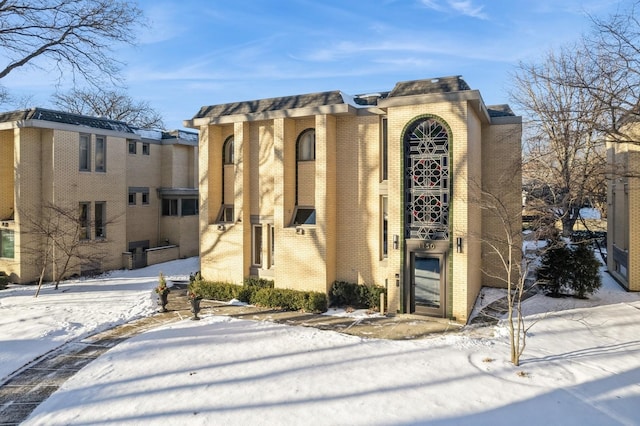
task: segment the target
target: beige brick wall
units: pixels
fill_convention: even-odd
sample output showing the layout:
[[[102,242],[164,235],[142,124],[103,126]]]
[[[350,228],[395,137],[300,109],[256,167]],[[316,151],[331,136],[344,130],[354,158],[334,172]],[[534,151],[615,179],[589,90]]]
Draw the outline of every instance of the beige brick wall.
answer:
[[[426,114],[436,116],[450,128],[452,157],[451,171],[454,181],[452,208],[452,240],[459,235],[464,239],[463,253],[448,252],[450,261],[447,315],[464,322],[482,284],[483,261],[480,229],[484,224],[479,203],[468,203],[470,197],[480,199],[485,156],[507,149],[495,162],[504,162],[506,157],[515,159],[520,149],[509,151],[503,143],[485,153],[485,145],[492,145],[492,137],[500,137],[502,131],[485,124],[466,100],[388,106],[388,181],[381,183],[380,116],[373,113],[336,116],[320,114],[312,117],[286,118],[234,124],[236,164],[228,173],[232,173],[237,223],[227,224],[222,231],[212,222],[213,214],[205,209],[214,207],[217,215],[221,194],[221,148],[231,125],[212,125],[201,128],[200,192],[207,195],[201,211],[201,263],[205,278],[239,282],[251,272],[251,216],[263,224],[263,257],[267,260],[268,224],[275,227],[275,264],[272,271],[265,263],[258,273],[273,276],[277,287],[324,291],[336,280],[383,285],[388,284],[388,309],[392,312],[402,310],[405,259],[402,242],[404,238],[403,172],[403,131],[411,121]],[[316,226],[302,226],[300,232],[290,226],[296,202],[296,142],[299,134],[310,127],[316,130],[316,161],[298,164],[299,205],[313,205],[316,209]],[[383,195],[388,197],[389,258],[383,259],[381,252],[381,199]],[[392,243],[394,234],[400,237],[400,249],[394,249]],[[396,287],[396,273],[402,286]],[[494,179],[496,174],[489,173],[487,178]]]
[[[126,207],[127,223],[127,238],[128,242],[149,240],[151,248],[160,244],[159,231],[159,223],[161,207],[161,202],[157,191],[160,186],[163,170],[161,166],[162,162],[162,153],[163,147],[157,143],[149,143],[149,155],[142,155],[141,142],[138,147],[136,154],[126,154],[127,192],[122,195],[128,198],[128,187],[149,187],[149,205],[143,205],[140,192],[136,196],[136,205]],[[129,199],[124,199],[127,204]]]
[[[122,265],[122,252],[126,244],[125,187],[126,174],[124,154],[125,150],[124,139],[111,136],[107,137],[106,173],[79,171],[79,132],[46,129],[24,128],[15,130],[16,164],[16,221],[20,227],[20,232],[16,239],[16,250],[22,252],[20,259],[20,281],[27,282],[35,280],[39,274],[41,265],[41,256],[44,250],[44,241],[33,229],[33,224],[54,220],[49,216],[53,211],[46,206],[53,205],[71,212],[76,212],[81,201],[91,203],[90,215],[93,221],[95,210],[95,202],[106,202],[106,239],[99,242],[91,241],[80,246],[80,252],[84,255],[89,252],[102,253],[101,269],[119,269]],[[77,259],[73,259],[65,275],[80,274],[82,266]],[[91,169],[95,170],[95,134],[91,134]],[[60,272],[64,257],[59,251],[54,254]],[[95,228],[91,226],[91,239],[95,240]],[[52,271],[49,267],[45,278],[50,279]],[[71,222],[66,222],[66,226],[72,226]],[[67,246],[72,243],[67,239]]]
[[[11,130],[4,130],[0,132],[0,219],[7,219],[13,215],[14,203],[14,132]]]
[[[519,264],[521,258],[522,236],[522,224],[521,199],[522,195],[521,158],[521,146],[519,142],[521,135],[521,127],[516,124],[501,124],[490,126],[484,129],[483,148],[483,189],[490,196],[483,199],[483,205],[489,208],[483,209],[483,265],[486,272],[483,276],[483,285],[503,288],[506,284],[506,272],[502,261],[496,253],[494,248],[488,246],[489,241],[499,248],[502,255],[507,261],[511,246],[513,258],[511,264]],[[496,202],[489,199],[497,197],[499,202],[510,207],[497,213],[491,207],[495,206]],[[507,230],[512,238],[510,243],[504,235]]]
[[[640,291],[640,212],[640,178],[634,177],[640,169],[640,150],[637,145],[625,143],[608,143],[607,148],[607,156],[612,172],[612,178],[608,184],[608,215],[607,220],[608,236],[607,241],[608,247],[607,266],[612,275],[630,291]],[[624,269],[624,262],[616,260],[618,251],[627,257],[626,277]],[[632,128],[627,128],[630,137],[637,138],[637,131]]]

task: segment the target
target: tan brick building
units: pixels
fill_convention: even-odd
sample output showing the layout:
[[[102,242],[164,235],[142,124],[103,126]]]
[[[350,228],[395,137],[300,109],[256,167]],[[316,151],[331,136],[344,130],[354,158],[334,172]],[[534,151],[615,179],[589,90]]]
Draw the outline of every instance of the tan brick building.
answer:
[[[0,256],[0,269],[10,274],[12,281],[22,283],[36,281],[45,262],[47,279],[51,279],[55,268],[59,274],[66,256],[36,228],[54,224],[69,234],[61,238],[70,247],[74,240],[82,242],[75,248],[81,253],[82,261],[73,258],[66,275],[78,275],[106,270],[140,266],[150,263],[198,254],[197,151],[197,135],[193,132],[148,132],[137,130],[122,122],[36,108],[0,114]],[[69,213],[74,219],[64,221],[60,213]]]
[[[615,142],[607,144],[607,157],[608,163],[611,167],[611,177],[608,182],[607,231],[607,267],[612,276],[628,290],[633,291],[640,291],[640,178],[638,174],[640,167],[640,148],[636,142]],[[629,128],[631,141],[638,141],[637,123],[633,123]]]
[[[521,231],[521,191],[520,160],[521,120],[505,105],[487,108],[477,90],[471,90],[460,77],[452,77],[399,83],[390,92],[353,96],[336,91],[203,107],[186,125],[200,130],[200,250],[202,275],[207,279],[240,283],[247,275],[273,278],[277,287],[327,292],[335,280],[387,286],[389,312],[414,312],[466,321],[482,285],[501,286],[503,274],[488,243],[504,248],[505,225],[517,239]],[[504,216],[494,215],[482,193],[498,196],[506,209]]]

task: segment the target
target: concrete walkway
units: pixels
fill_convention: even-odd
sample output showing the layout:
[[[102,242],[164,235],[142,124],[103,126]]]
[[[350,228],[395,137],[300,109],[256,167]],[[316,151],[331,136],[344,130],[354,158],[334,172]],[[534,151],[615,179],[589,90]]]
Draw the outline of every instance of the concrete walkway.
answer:
[[[160,313],[124,324],[86,338],[68,342],[38,358],[10,376],[6,382],[0,385],[0,426],[18,425],[27,418],[34,409],[54,392],[69,378],[85,366],[116,345],[131,337],[166,324],[179,321],[193,317],[186,295],[186,284],[175,284],[169,296],[168,312]],[[460,331],[461,325],[445,320],[412,315],[378,316],[360,319],[295,312],[286,312],[250,306],[236,306],[205,300],[201,304],[202,309],[199,315],[223,315],[241,319],[259,321],[270,321],[290,325],[307,326],[369,338],[396,339],[418,339],[429,335]]]

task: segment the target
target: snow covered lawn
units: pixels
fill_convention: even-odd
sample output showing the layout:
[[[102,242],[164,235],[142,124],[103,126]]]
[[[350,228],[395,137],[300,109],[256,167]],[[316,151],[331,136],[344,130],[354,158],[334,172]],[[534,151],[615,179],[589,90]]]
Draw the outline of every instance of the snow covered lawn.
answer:
[[[468,328],[462,333],[408,341],[365,339],[309,328],[204,315],[200,322],[187,320],[152,330],[121,343],[76,374],[35,411],[25,425],[134,424],[209,424],[374,425],[378,424],[495,425],[631,425],[640,424],[640,294],[623,292],[606,274],[604,288],[587,301],[536,296],[526,301],[531,320],[540,319],[531,330],[520,368],[510,365],[505,327]],[[130,282],[132,292],[150,299],[149,311],[155,309],[151,292],[156,280],[156,271],[138,279],[146,283],[134,290],[136,277],[124,277],[133,271],[103,278],[107,291],[116,279]],[[76,291],[54,294],[47,292],[44,298],[83,313],[86,323],[103,314],[89,307],[81,308],[81,298],[65,299]],[[64,334],[88,332],[80,323],[66,328],[55,324],[77,321],[61,307],[48,316],[59,341]],[[21,351],[23,339],[27,344],[35,339],[15,331],[12,325],[2,336],[0,351]],[[0,299],[2,307],[20,305],[12,299],[24,296],[17,294]],[[132,309],[113,309],[116,322],[131,314]],[[20,309],[2,310],[5,322]],[[95,308],[96,292],[84,292]],[[163,272],[172,275],[172,271],[162,265]],[[95,320],[105,326],[107,318]],[[198,269],[188,266],[183,273]]]
[[[84,337],[143,316],[147,316],[157,310],[156,297],[153,289],[157,284],[160,270],[170,278],[181,279],[188,279],[188,274],[199,270],[199,258],[195,257],[188,259],[175,261],[151,266],[143,269],[113,271],[95,278],[64,281],[60,285],[59,290],[54,290],[52,284],[45,285],[37,298],[34,298],[36,286],[19,286],[0,291],[0,384],[8,375],[39,356],[71,340]]]

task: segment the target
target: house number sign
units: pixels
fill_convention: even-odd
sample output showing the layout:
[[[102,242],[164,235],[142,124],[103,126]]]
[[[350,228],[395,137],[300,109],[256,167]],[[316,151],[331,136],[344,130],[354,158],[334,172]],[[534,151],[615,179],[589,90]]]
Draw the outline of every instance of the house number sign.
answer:
[[[425,242],[420,244],[420,248],[424,249],[431,250],[435,249],[436,247],[434,243],[427,243]]]

